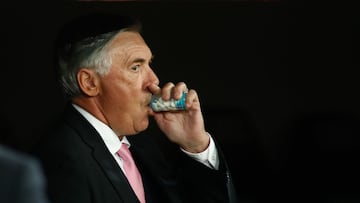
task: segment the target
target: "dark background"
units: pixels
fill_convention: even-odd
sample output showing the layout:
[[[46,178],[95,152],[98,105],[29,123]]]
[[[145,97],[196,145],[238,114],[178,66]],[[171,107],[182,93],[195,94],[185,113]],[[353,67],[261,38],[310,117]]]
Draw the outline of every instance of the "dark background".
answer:
[[[358,9],[354,5],[343,3],[333,4],[329,3],[270,1],[211,1],[173,2],[84,2],[80,3],[60,2],[39,3],[11,2],[1,6],[1,104],[1,142],[21,151],[28,152],[36,142],[42,131],[47,128],[62,111],[64,102],[54,78],[52,66],[52,43],[60,26],[72,17],[92,11],[118,12],[137,16],[143,21],[143,35],[155,55],[153,66],[162,83],[185,81],[190,88],[196,89],[200,97],[207,129],[219,142],[228,160],[240,199],[246,202],[269,202],[275,200],[279,202],[359,202],[359,134],[359,114],[358,81],[359,54]],[[154,130],[152,125],[148,131]]]

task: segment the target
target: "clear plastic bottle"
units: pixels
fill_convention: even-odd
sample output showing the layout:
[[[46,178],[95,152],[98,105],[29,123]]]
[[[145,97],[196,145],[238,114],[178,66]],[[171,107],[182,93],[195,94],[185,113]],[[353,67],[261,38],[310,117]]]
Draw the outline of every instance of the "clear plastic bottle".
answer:
[[[165,111],[170,111],[185,110],[186,108],[185,104],[186,92],[184,92],[179,100],[171,99],[167,101],[165,101],[160,97],[162,96],[154,95],[153,94],[150,104],[151,109],[156,112]]]

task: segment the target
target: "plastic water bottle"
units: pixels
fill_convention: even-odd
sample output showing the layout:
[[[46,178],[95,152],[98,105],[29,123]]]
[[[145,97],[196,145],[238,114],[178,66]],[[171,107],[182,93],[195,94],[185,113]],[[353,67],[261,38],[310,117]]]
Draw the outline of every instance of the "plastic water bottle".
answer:
[[[151,109],[156,112],[165,111],[170,111],[185,110],[186,108],[185,104],[186,92],[184,92],[179,100],[171,99],[167,101],[165,101],[160,97],[162,96],[154,95],[153,94],[150,104]]]

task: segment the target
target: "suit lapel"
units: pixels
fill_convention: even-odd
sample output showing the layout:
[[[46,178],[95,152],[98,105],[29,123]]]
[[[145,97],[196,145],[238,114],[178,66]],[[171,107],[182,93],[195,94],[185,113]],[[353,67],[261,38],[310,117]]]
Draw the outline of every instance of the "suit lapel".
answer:
[[[177,183],[176,178],[169,167],[168,163],[163,159],[162,155],[158,149],[154,146],[156,146],[151,140],[146,138],[146,135],[140,134],[139,135],[128,137],[128,139],[131,144],[130,149],[134,157],[136,163],[144,179],[148,179],[144,181],[146,191],[151,192],[150,197],[151,201],[147,198],[147,202],[168,202],[170,203],[181,202],[178,193]],[[160,192],[157,197],[154,197],[156,193],[151,189],[155,187],[159,188]],[[149,194],[146,195],[149,196]]]
[[[98,133],[88,121],[78,112],[71,105],[67,108],[66,115],[66,119],[69,123],[78,133],[82,138],[85,144],[92,148],[92,155],[95,160],[103,170],[110,182],[119,195],[120,199],[127,203],[137,203],[139,202],[137,198],[121,169],[117,164],[113,157],[109,152],[105,144]]]
[[[113,186],[116,190],[123,201],[127,203],[128,202],[138,202],[138,200],[121,169],[118,166],[111,155],[109,156],[108,157],[109,152],[95,148],[93,152],[94,158],[102,168],[109,179]]]

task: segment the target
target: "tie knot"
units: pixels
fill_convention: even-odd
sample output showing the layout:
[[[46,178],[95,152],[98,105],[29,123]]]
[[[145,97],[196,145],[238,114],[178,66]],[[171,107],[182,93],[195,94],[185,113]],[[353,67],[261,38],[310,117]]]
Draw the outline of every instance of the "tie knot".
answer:
[[[127,160],[132,159],[131,153],[127,144],[123,143],[122,144],[122,145],[118,151],[117,150],[117,154],[124,160]]]

